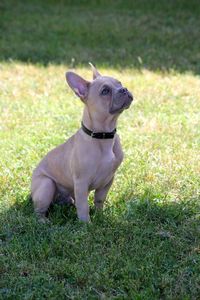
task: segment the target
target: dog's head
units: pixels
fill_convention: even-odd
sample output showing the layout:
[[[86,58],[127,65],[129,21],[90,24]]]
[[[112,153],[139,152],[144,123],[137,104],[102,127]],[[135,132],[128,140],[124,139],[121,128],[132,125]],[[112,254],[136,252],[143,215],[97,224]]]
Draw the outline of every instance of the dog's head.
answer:
[[[107,114],[120,114],[124,109],[128,109],[133,99],[132,95],[126,88],[122,86],[121,82],[111,77],[107,76],[101,76],[95,67],[91,64],[93,71],[93,81],[90,82],[84,79],[75,73],[70,71],[66,73],[66,78],[69,85],[78,97],[89,107],[91,112]]]

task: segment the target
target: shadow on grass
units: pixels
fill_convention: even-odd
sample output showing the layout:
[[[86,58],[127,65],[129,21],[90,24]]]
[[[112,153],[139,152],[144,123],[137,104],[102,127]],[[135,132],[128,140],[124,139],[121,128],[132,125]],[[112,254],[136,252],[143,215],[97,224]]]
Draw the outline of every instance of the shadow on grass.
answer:
[[[143,233],[148,238],[157,235],[164,239],[173,238],[173,230],[178,229],[186,229],[186,234],[185,239],[191,242],[197,242],[198,235],[194,235],[194,231],[198,229],[199,205],[197,199],[179,202],[169,202],[157,199],[148,192],[143,195],[136,196],[131,200],[126,201],[122,199],[115,203],[108,203],[103,213],[95,210],[94,206],[90,206],[91,224],[85,224],[78,221],[75,206],[54,204],[49,208],[48,217],[51,224],[40,224],[35,217],[33,207],[32,201],[29,194],[22,202],[18,199],[14,205],[1,216],[1,220],[9,232],[8,237],[9,239],[16,234],[24,233],[28,230],[29,226],[35,226],[40,228],[40,234],[44,229],[44,239],[49,227],[51,232],[54,227],[63,229],[67,224],[78,231],[85,227],[92,235],[96,235],[95,231],[101,230],[105,233],[110,234],[108,229],[117,230],[117,236],[114,238],[125,238],[129,239],[132,232],[135,228],[142,237]],[[24,228],[24,231],[18,231],[17,228]],[[164,228],[169,231],[162,231]],[[6,238],[6,232],[3,236]]]
[[[72,67],[79,65],[88,65],[89,60],[100,66],[105,66],[119,68],[127,67],[138,68],[146,68],[152,70],[165,70],[174,69],[180,72],[190,71],[199,74],[200,70],[199,44],[200,36],[199,32],[200,22],[200,4],[196,0],[156,1],[140,0],[134,1],[124,1],[120,0],[114,1],[54,1],[50,0],[42,2],[38,0],[32,1],[9,1],[3,0],[0,5],[1,17],[0,30],[1,42],[0,61],[15,60],[46,65],[50,63],[57,64],[66,64]]]
[[[103,214],[97,214],[92,208],[91,213],[92,223],[86,225],[77,221],[75,209],[56,205],[50,211],[49,215],[51,224],[38,224],[34,216],[32,205],[28,197],[15,205],[1,217],[2,226],[1,239],[3,266],[1,271],[4,285],[7,282],[7,290],[3,289],[4,296],[11,297],[14,289],[15,296],[25,297],[27,293],[37,298],[42,295],[55,297],[67,295],[71,297],[99,297],[99,295],[107,297],[142,297],[140,299],[159,299],[163,297],[182,299],[187,296],[195,299],[198,294],[199,265],[198,260],[198,245],[199,239],[197,215],[199,208],[197,201],[191,201],[176,203],[165,202],[156,200],[152,193],[141,195],[128,201],[121,199],[115,204],[108,204]],[[8,281],[8,277],[13,279]]]
[[[158,199],[157,196],[148,190],[142,195],[135,195],[129,200],[119,199],[116,203],[107,202],[103,212],[97,212],[90,199],[90,212],[92,223],[96,226],[100,226],[108,224],[112,224],[113,226],[121,224],[127,226],[128,223],[135,226],[143,224],[145,225],[153,223],[157,226],[162,226],[162,224],[172,226],[180,226],[184,221],[195,220],[199,217],[200,206],[199,205],[199,199],[189,199],[186,201],[177,201],[179,202],[168,201],[164,199]],[[78,221],[75,206],[66,204],[59,204],[55,203],[50,206],[48,213],[48,217],[50,221],[50,226],[64,226],[69,222],[72,226],[83,225],[83,223]],[[34,214],[34,210],[32,200],[29,193],[24,199],[16,199],[16,202],[10,209],[6,210],[2,216],[1,220],[5,220],[1,223],[8,225],[14,222],[18,222],[18,218],[12,218],[14,215],[25,220],[29,219],[38,223],[38,222]],[[7,222],[9,218],[11,222]],[[89,226],[90,228],[90,224],[85,226]]]
[[[109,202],[105,204],[104,212],[97,212],[90,199],[90,214],[93,222],[97,225],[99,220],[105,222],[109,220],[116,222],[127,221],[140,222],[146,221],[165,223],[173,222],[178,225],[187,218],[198,216],[199,208],[199,203],[198,199],[190,199],[186,201],[168,201],[163,198],[158,199],[156,195],[148,190],[142,195],[135,195],[129,200],[120,199],[114,203]],[[52,203],[48,211],[48,217],[51,221],[53,225],[64,225],[68,222],[76,223],[77,220],[76,209],[74,205]],[[26,218],[35,218],[34,213],[34,209],[30,193],[23,199],[16,199],[16,203],[4,214],[7,215],[19,212]]]

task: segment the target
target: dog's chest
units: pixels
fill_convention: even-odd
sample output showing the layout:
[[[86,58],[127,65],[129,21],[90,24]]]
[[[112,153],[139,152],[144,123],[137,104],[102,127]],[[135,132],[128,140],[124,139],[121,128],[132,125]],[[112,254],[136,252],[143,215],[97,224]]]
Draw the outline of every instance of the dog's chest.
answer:
[[[97,164],[97,166],[94,170],[93,177],[91,184],[91,189],[96,189],[104,186],[109,183],[113,176],[119,164],[117,158],[113,152],[112,151],[102,156],[99,160]]]

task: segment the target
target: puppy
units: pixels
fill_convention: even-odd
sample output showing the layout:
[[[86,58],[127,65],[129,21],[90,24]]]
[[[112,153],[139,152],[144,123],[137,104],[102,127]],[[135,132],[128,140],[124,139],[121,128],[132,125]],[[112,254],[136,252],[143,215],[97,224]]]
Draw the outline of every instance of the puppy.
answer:
[[[81,127],[75,134],[64,143],[49,152],[42,160],[33,172],[31,190],[32,199],[34,204],[36,214],[43,220],[45,220],[47,211],[50,205],[58,193],[64,194],[66,199],[72,202],[74,198],[78,217],[81,221],[90,222],[88,199],[88,195],[91,190],[95,190],[94,202],[97,209],[102,209],[108,192],[112,184],[115,172],[123,160],[123,153],[121,148],[119,136],[116,132],[116,125],[118,117],[123,111],[129,107],[133,99],[132,95],[127,89],[122,86],[121,82],[111,77],[105,76],[101,76],[95,67],[91,64],[93,71],[93,81],[89,82],[73,72],[67,72],[66,77],[67,83],[84,104],[84,108]]]

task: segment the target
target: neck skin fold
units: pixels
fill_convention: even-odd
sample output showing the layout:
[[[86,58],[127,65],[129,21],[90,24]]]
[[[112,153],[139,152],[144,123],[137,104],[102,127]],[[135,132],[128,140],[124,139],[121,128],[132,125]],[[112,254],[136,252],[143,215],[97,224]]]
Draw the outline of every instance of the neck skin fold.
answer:
[[[92,113],[89,111],[87,106],[85,106],[84,109],[82,120],[83,124],[90,130],[94,132],[112,132],[116,127],[116,126],[118,115],[112,115],[104,116],[100,116],[98,112],[98,114],[94,112]]]

